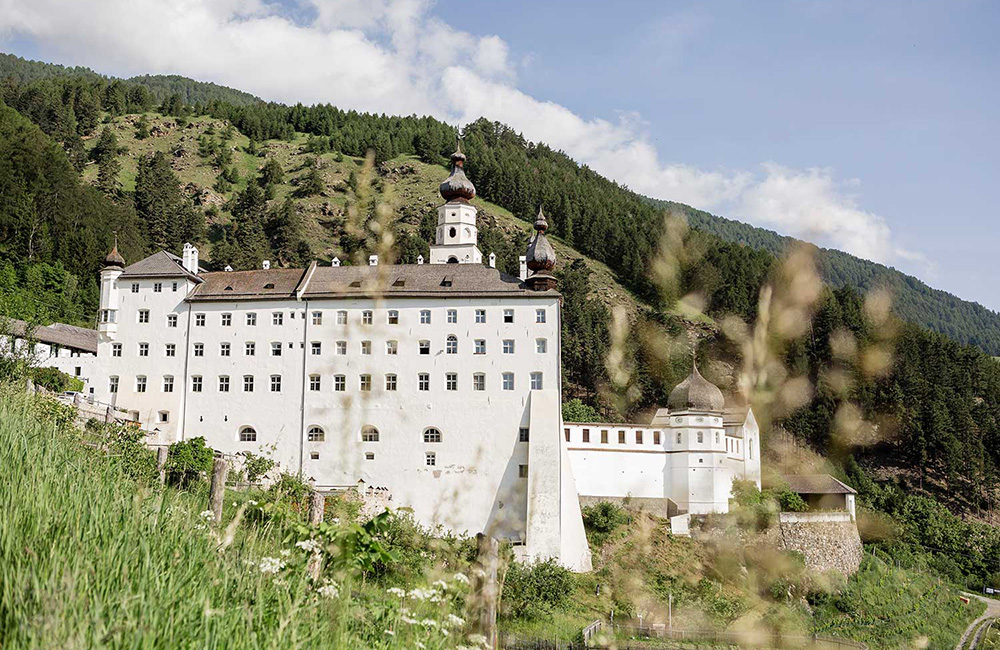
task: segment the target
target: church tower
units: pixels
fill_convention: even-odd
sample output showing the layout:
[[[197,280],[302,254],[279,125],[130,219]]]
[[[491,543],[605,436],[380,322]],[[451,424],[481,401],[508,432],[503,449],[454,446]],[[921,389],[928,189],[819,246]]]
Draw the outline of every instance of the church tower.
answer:
[[[117,332],[119,303],[118,299],[117,280],[124,270],[125,261],[117,249],[117,237],[115,244],[105,260],[105,265],[101,272],[99,315],[98,331],[103,334],[112,335]]]
[[[482,255],[477,246],[476,208],[469,202],[475,197],[475,187],[464,173],[464,163],[467,157],[461,152],[460,145],[451,156],[452,166],[451,175],[440,185],[439,190],[446,203],[439,207],[435,243],[430,246],[430,264],[457,263],[482,263]]]

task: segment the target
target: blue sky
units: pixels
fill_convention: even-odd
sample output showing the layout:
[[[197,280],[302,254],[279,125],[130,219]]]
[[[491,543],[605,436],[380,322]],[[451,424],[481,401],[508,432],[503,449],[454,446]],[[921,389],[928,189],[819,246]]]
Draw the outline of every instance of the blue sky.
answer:
[[[603,173],[649,195],[676,200],[890,264],[960,296],[1000,309],[1000,289],[990,276],[1000,233],[997,221],[998,136],[1000,4],[992,2],[493,2],[461,0],[287,0],[282,6],[253,0],[108,0],[68,3],[57,0],[5,0],[0,17],[0,47],[22,55],[89,66],[113,74],[172,72],[226,84],[281,101],[328,101],[346,107],[397,113],[430,113],[459,124],[484,113],[564,150]]]

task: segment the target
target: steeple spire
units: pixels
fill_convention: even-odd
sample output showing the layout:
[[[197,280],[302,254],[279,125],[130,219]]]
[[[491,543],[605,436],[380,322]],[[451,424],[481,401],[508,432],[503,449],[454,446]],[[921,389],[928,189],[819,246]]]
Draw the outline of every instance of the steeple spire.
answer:
[[[547,220],[540,205],[533,225],[536,233],[527,250],[526,257],[526,266],[532,273],[526,281],[530,288],[537,291],[555,289],[557,280],[550,273],[554,268],[556,261],[556,255],[554,249],[547,239],[545,232],[548,227]]]
[[[115,266],[121,268],[125,268],[125,261],[119,252],[117,247],[118,241],[117,231],[114,234],[114,244],[112,249],[105,259],[105,267],[111,267]]]
[[[466,157],[461,150],[459,141],[456,146],[456,150],[451,156],[452,167],[450,175],[440,185],[439,190],[442,197],[448,202],[459,200],[471,201],[475,197],[476,191],[474,186],[464,173],[464,164]]]

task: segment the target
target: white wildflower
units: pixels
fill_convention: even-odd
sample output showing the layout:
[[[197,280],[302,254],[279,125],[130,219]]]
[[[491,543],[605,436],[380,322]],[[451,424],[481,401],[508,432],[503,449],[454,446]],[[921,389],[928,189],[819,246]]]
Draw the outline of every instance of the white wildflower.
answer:
[[[418,641],[417,643],[416,641],[416,645],[419,650],[425,650],[425,645],[422,643]]]
[[[402,598],[406,596],[406,592],[402,589],[397,587],[393,587],[386,590],[389,595],[390,595]]]
[[[434,593],[428,590],[416,588],[408,592],[408,597],[415,600],[422,601],[427,599],[431,597]]]
[[[249,500],[246,502],[248,506],[254,506],[258,505],[258,502],[255,500]]]
[[[472,643],[477,646],[483,647],[488,645],[488,640],[484,635],[478,634],[472,634],[467,637],[470,643]]]
[[[265,574],[275,574],[282,570],[285,566],[285,562],[284,562],[278,558],[270,557],[263,557],[259,564],[259,570]]]
[[[442,635],[446,637],[450,635],[450,632],[446,629],[442,628],[440,631]]]
[[[385,634],[389,636],[395,636],[395,632],[392,630],[386,629],[388,630],[384,630],[384,634]]]
[[[208,528],[206,524],[198,523],[200,524],[195,524],[193,528],[196,530],[204,530]]]
[[[338,518],[334,518],[331,520],[334,525],[339,525],[340,523],[340,519]]]
[[[285,557],[289,557],[291,554],[291,550],[289,549],[282,549],[280,552],[281,556]]]
[[[428,618],[421,621],[419,623],[425,627],[432,628],[437,628],[439,624],[436,620]]]
[[[214,520],[214,515],[213,511],[209,510],[203,510],[199,516],[206,521],[210,521]]]
[[[317,553],[321,551],[321,546],[316,540],[310,539],[296,542],[295,546],[299,548],[308,553]]]
[[[419,623],[421,622],[417,620],[407,616],[404,616],[400,619],[405,623],[410,625],[414,625]]]
[[[462,573],[457,573],[452,577],[455,581],[465,585],[469,585],[470,581],[468,577]]]
[[[322,596],[326,598],[336,598],[339,594],[339,587],[336,582],[329,582],[316,590]]]
[[[460,626],[464,625],[465,621],[460,617],[454,614],[449,614],[447,618],[450,625],[455,626]]]
[[[438,588],[442,591],[446,591],[447,589],[447,583],[443,580],[438,580],[433,583],[433,586]]]

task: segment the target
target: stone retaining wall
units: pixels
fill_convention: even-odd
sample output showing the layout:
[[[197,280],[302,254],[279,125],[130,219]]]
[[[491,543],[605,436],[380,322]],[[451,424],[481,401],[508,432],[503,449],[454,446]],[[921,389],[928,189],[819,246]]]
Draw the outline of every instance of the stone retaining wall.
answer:
[[[837,513],[818,512],[814,513],[781,513],[774,541],[783,550],[800,552],[804,557],[807,568],[818,571],[836,570],[848,576],[858,571],[862,558],[862,545],[856,524],[848,513]]]

